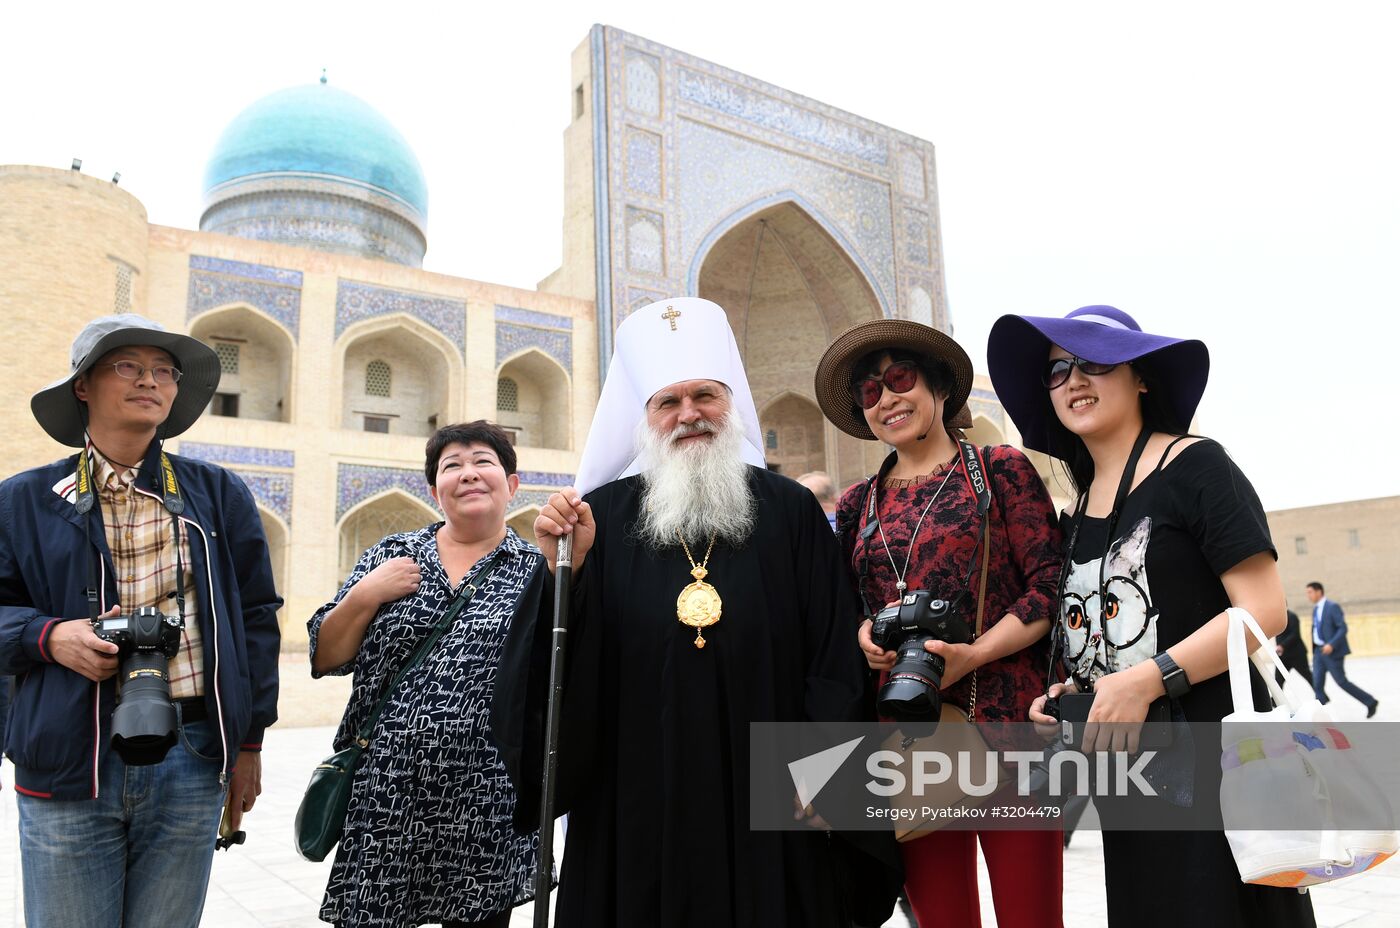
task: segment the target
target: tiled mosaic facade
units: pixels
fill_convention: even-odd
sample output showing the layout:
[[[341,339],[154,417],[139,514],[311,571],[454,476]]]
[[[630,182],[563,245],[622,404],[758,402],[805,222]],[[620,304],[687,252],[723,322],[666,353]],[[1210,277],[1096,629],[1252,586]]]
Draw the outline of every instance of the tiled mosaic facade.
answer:
[[[601,323],[611,329],[639,305],[672,295],[697,292],[699,271],[710,248],[723,233],[761,209],[789,200],[799,206],[839,244],[869,283],[886,315],[926,319],[946,330],[948,323],[943,277],[933,147],[928,142],[624,32],[603,26],[594,35],[601,48],[605,106],[595,114],[594,132],[608,140],[602,180],[607,206],[606,258],[611,283],[599,308]]]
[[[290,527],[292,519],[293,474],[289,471],[295,466],[295,452],[291,450],[181,441],[178,450],[179,455],[228,467],[246,483],[260,506],[275,514]],[[268,471],[259,468],[286,468],[288,471]]]
[[[291,450],[251,447],[183,441],[179,444],[179,455],[224,465],[240,466],[291,468],[295,467],[295,452]]]
[[[496,309],[496,363],[498,367],[508,359],[522,350],[535,347],[556,360],[567,371],[572,375],[573,345],[573,319],[552,314],[498,305]]]
[[[539,311],[497,304],[495,308],[495,317],[498,322],[507,322],[556,329],[573,331],[575,321],[570,317]]]
[[[294,339],[298,337],[303,274],[299,271],[191,254],[189,258],[189,280],[186,310],[187,321],[209,310],[234,304],[243,303],[257,308],[286,327]]]
[[[300,190],[288,189],[298,185],[294,179],[283,179],[277,192],[238,192],[244,188],[258,185],[240,184],[229,197],[211,206],[201,219],[200,229],[243,238],[313,248],[318,250],[389,261],[415,267],[421,266],[427,243],[421,230],[395,213],[370,202],[359,186],[348,183],[334,185],[334,193],[313,189]],[[321,181],[314,186],[323,187],[327,182]]]
[[[336,301],[336,323],[335,332],[337,339],[353,324],[365,320],[399,313],[403,313],[418,319],[444,335],[465,355],[465,302],[392,289],[342,279],[338,283]]]
[[[525,471],[519,471],[517,475],[524,486],[542,486],[557,489],[572,485],[575,478],[574,474]]]
[[[292,519],[293,474],[285,472],[269,472],[234,468],[233,472],[245,482],[260,506],[274,513],[286,524],[290,527]]]
[[[398,489],[419,500],[436,512],[437,508],[429,492],[422,469],[395,468],[342,463],[337,466],[337,494],[336,517],[337,523],[348,512],[364,501],[389,490]]]
[[[614,320],[619,323],[634,311],[652,303],[659,302],[667,298],[668,294],[662,291],[638,287],[628,287],[626,294],[626,302],[624,306],[614,308]]]
[[[513,514],[532,507],[538,509],[543,507],[554,490],[535,490],[521,489],[516,494],[509,506],[509,514]]]
[[[337,470],[337,497],[336,516],[337,522],[362,502],[389,490],[397,489],[423,502],[436,512],[437,507],[428,491],[422,471],[418,470],[340,463]],[[556,489],[572,484],[575,475],[559,473],[520,472],[522,487],[516,494],[509,507],[509,513],[515,513],[531,507],[541,508]],[[547,489],[526,489],[525,484],[547,487]]]

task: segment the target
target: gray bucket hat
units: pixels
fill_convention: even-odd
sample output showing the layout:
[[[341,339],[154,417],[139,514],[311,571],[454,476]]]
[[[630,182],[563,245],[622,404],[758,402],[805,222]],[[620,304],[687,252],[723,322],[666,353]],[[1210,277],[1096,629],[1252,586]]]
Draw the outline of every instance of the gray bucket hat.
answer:
[[[171,354],[182,374],[169,414],[159,431],[160,438],[169,438],[183,433],[197,420],[215,393],[221,376],[221,368],[217,355],[211,348],[192,337],[168,331],[160,324],[136,314],[129,313],[100,317],[87,324],[73,342],[70,352],[70,374],[38,391],[31,399],[31,409],[37,421],[52,438],[66,446],[81,447],[85,444],[85,409],[72,390],[74,381],[112,349],[129,346],[149,346],[162,349]]]

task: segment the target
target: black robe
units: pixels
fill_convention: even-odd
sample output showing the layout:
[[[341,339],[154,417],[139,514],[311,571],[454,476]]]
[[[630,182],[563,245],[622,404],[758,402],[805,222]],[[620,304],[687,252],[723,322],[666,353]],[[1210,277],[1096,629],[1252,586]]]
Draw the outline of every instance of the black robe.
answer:
[[[887,913],[899,881],[897,851],[890,836],[862,835],[855,840],[874,855],[820,831],[750,831],[749,723],[866,720],[868,674],[856,642],[859,608],[842,568],[838,544],[814,496],[792,480],[752,467],[748,477],[757,505],[756,529],[740,548],[719,541],[709,559],[707,580],[723,599],[723,618],[704,632],[706,647],[695,648],[695,631],[676,619],[676,597],[692,580],[690,563],[678,545],[657,551],[635,537],[642,485],[638,476],[613,482],[587,495],[598,525],[596,541],[574,579],[556,813],[570,813],[557,912],[560,928],[687,926],[830,926],[874,923]],[[498,681],[494,725],[503,756],[521,792],[519,826],[537,825],[544,694],[548,675],[549,624],[544,615],[533,630],[517,620]],[[691,553],[703,560],[704,544]]]

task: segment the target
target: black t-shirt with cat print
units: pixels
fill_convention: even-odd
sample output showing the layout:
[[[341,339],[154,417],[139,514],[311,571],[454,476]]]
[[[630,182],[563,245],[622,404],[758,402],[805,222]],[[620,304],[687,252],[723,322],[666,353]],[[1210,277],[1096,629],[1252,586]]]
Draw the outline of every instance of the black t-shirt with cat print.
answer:
[[[1219,576],[1255,554],[1267,552],[1276,557],[1262,504],[1249,481],[1216,441],[1202,440],[1183,448],[1173,460],[1153,471],[1126,497],[1103,568],[1105,604],[1099,604],[1098,584],[1108,519],[1083,517],[1061,605],[1061,620],[1065,636],[1065,669],[1091,679],[1136,665],[1180,642],[1231,605]],[[1180,703],[1188,722],[1215,722],[1232,711],[1227,674],[1194,685]],[[1073,519],[1061,516],[1067,538]]]
[[[1177,457],[1147,476],[1127,497],[1103,566],[1106,607],[1098,601],[1099,570],[1108,528],[1106,519],[1083,518],[1059,613],[1067,644],[1065,669],[1091,679],[1135,665],[1180,642],[1231,605],[1219,575],[1263,551],[1276,557],[1263,509],[1251,484],[1218,443],[1204,439],[1182,449]],[[1154,821],[1169,828],[1180,812],[1161,799],[1126,800],[1094,798],[1106,830],[1103,835],[1108,921],[1113,926],[1159,928],[1314,928],[1311,898],[1294,890],[1242,883],[1223,830],[1111,830],[1131,822]],[[1195,728],[1198,736],[1186,763],[1194,770],[1194,806],[1218,804],[1220,773],[1219,735]],[[1188,722],[1217,722],[1233,710],[1227,673],[1194,683],[1179,705]],[[1252,673],[1256,706],[1266,697],[1262,682]],[[1067,538],[1074,520],[1061,516]]]

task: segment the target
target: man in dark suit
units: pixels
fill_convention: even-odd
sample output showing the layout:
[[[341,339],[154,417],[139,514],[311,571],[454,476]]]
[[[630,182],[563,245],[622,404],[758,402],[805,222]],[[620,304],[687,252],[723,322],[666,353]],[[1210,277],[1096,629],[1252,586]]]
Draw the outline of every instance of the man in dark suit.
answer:
[[[1343,661],[1349,652],[1343,612],[1339,605],[1326,598],[1323,585],[1315,581],[1307,585],[1306,594],[1313,605],[1313,684],[1318,700],[1324,704],[1329,702],[1324,690],[1325,677],[1330,674],[1342,689],[1367,707],[1367,718],[1374,716],[1379,701],[1346,678]]]
[[[1300,623],[1297,614],[1291,610],[1287,610],[1286,628],[1276,637],[1276,651],[1286,668],[1297,671],[1306,679],[1310,678],[1311,672],[1308,666],[1307,655],[1300,633]],[[1281,677],[1279,683],[1283,682]]]

